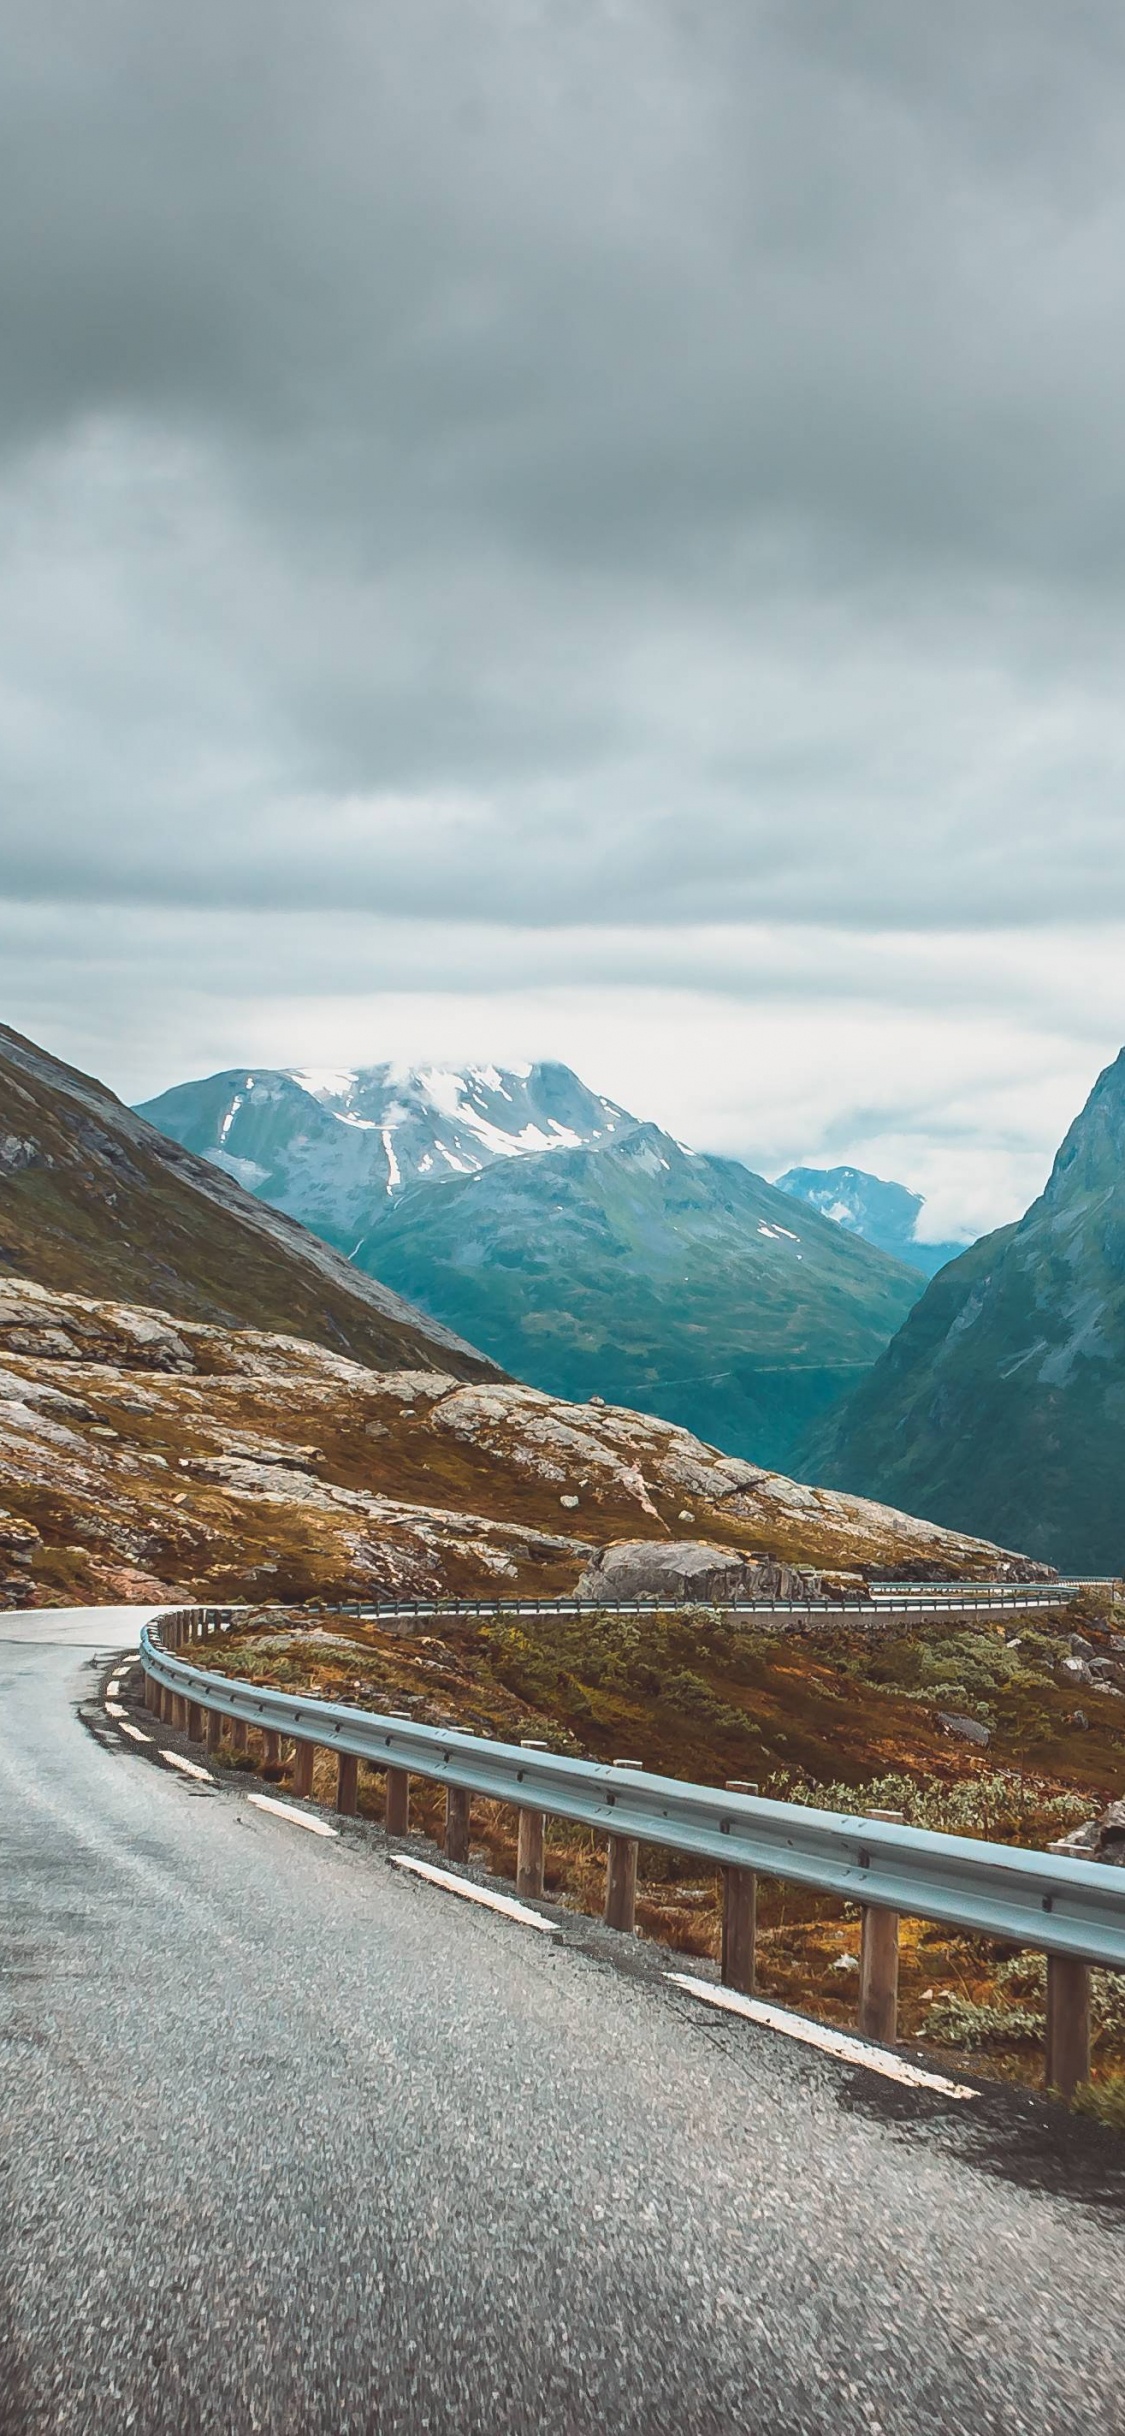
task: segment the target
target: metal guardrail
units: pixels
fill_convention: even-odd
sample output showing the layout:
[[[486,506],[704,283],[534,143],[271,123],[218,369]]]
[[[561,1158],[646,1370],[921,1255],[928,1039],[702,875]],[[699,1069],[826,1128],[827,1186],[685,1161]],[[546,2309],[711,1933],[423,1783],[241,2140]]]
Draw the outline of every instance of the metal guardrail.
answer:
[[[141,1630],[140,1652],[145,1674],[171,1699],[388,1770],[417,1775],[473,1795],[577,1823],[615,1839],[659,1845],[733,1872],[760,1872],[859,1903],[919,1917],[1087,1964],[1125,1970],[1125,1874],[1095,1863],[922,1830],[882,1820],[823,1811],[490,1740],[226,1678],[162,1646],[161,1633],[181,1638],[184,1647],[220,1628],[224,1611],[199,1610],[163,1618]]]
[[[606,1613],[640,1617],[715,1610],[739,1617],[795,1617],[812,1622],[838,1619],[855,1621],[897,1614],[985,1613],[1016,1608],[1025,1611],[1063,1607],[1082,1584],[1033,1584],[1009,1592],[1007,1585],[969,1591],[920,1586],[916,1596],[905,1585],[887,1589],[873,1585],[868,1595],[841,1602],[818,1599],[694,1600],[649,1598],[644,1600],[552,1598],[474,1599],[459,1598],[349,1604],[330,1612],[349,1613],[371,1621],[428,1620],[450,1616],[495,1617],[530,1615],[577,1617]]]

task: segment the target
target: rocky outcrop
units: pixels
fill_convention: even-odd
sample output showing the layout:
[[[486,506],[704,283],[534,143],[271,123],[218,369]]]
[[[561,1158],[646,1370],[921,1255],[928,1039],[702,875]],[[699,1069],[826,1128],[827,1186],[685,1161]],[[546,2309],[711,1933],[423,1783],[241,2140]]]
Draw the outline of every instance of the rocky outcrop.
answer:
[[[595,1597],[649,1595],[620,1588],[624,1575],[700,1601],[766,1592],[801,1595],[812,1577],[862,1576],[908,1562],[936,1579],[998,1571],[1003,1553],[892,1511],[810,1488],[725,1455],[667,1423],[607,1404],[574,1406],[502,1381],[468,1383],[440,1368],[376,1369],[293,1335],[231,1329],[8,1278],[0,1287],[0,1598],[10,1606],[164,1594],[216,1603],[565,1593],[596,1571]]]
[[[582,1573],[574,1590],[577,1597],[606,1604],[654,1598],[716,1606],[757,1597],[801,1598],[816,1595],[817,1580],[767,1557],[748,1556],[703,1541],[618,1541],[599,1551]]]

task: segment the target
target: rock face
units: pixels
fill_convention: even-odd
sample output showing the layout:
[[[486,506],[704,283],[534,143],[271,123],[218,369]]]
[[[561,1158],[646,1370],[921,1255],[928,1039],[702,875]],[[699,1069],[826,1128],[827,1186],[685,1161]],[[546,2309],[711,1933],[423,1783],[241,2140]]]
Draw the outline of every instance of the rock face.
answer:
[[[584,1570],[575,1586],[576,1597],[608,1604],[653,1598],[713,1605],[762,1596],[798,1597],[815,1592],[816,1580],[767,1557],[748,1557],[706,1542],[633,1540],[615,1542],[601,1551]]]
[[[994,1531],[1068,1571],[1113,1575],[1125,1565],[1125,1525],[1121,1497],[1125,1446],[1125,1051],[1102,1075],[1058,1153],[1047,1188],[1021,1221],[981,1240],[937,1275],[867,1379],[802,1442],[799,1460],[812,1476],[842,1488],[867,1491],[964,1529]]]
[[[290,1334],[230,1329],[9,1278],[0,1288],[0,1597],[10,1606],[122,1598],[284,1601],[570,1593],[602,1549],[638,1540],[696,1583],[748,1575],[773,1588],[799,1572],[909,1573],[915,1579],[1042,1571],[1021,1559],[865,1502],[813,1489],[716,1451],[672,1425],[617,1407],[567,1404],[505,1381],[466,1381],[434,1365],[377,1370]],[[685,1499],[696,1527],[683,1539]]]

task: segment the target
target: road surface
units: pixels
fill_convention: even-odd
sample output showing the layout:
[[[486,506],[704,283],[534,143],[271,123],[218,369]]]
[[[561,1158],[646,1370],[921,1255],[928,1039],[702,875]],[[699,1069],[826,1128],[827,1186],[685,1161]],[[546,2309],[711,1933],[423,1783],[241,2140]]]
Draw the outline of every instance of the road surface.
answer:
[[[578,1920],[549,1938],[460,1903],[390,1867],[381,1835],[360,1823],[327,1842],[253,1809],[237,1791],[178,1780],[102,1718],[103,1654],[136,1639],[136,1616],[0,1618],[0,1778],[4,2127],[0,2163],[0,2429],[84,2435],[416,2436],[731,2436],[1119,2436],[1125,2421],[1125,2143],[1013,2092],[958,2103],[890,2085],[695,2003],[663,1980],[661,1956]]]

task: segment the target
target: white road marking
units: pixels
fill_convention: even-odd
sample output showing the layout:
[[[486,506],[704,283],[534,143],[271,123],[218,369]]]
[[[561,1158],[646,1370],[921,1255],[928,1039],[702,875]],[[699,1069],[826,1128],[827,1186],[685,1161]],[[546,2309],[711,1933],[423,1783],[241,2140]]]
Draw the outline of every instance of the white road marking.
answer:
[[[141,1743],[150,1744],[153,1738],[123,1718],[120,1730],[131,1738]]]
[[[248,1802],[258,1808],[296,1824],[308,1831],[323,1837],[336,1838],[340,1831],[320,1819],[293,1806],[260,1793],[253,1792],[247,1795]]]
[[[215,1777],[192,1761],[169,1749],[162,1749],[160,1755],[169,1765],[194,1779],[213,1785],[217,1782]]]
[[[541,1931],[553,1931],[556,1924],[513,1899],[480,1887],[420,1860],[401,1855],[393,1855],[393,1864],[451,1893]]]
[[[929,2089],[957,2099],[973,2099],[978,2091],[916,2066],[890,2052],[805,2017],[689,1975],[672,1972],[665,1977],[702,2001],[808,2044],[844,2062],[865,2067],[905,2085]]]
[[[107,1698],[104,1704],[107,1715],[117,1720],[125,1719],[126,1711],[119,1703]]]
[[[107,1685],[107,1698],[118,1698],[121,1688],[119,1679],[115,1678]]]

